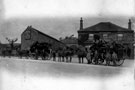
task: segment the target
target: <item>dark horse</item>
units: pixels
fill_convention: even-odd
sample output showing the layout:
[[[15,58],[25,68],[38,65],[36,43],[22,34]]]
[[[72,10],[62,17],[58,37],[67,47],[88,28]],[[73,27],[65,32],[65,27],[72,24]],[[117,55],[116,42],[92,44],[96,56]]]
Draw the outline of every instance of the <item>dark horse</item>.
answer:
[[[45,43],[40,43],[36,42],[31,46],[30,51],[33,55],[35,59],[38,59],[39,55],[44,61],[44,59],[48,59],[48,57],[50,53],[50,47],[51,45],[47,43],[43,42]]]
[[[64,49],[60,48],[59,48],[57,52],[58,54],[58,62],[62,62],[60,61],[64,62],[65,60],[64,61],[65,55]]]
[[[86,51],[81,49],[78,49],[77,52],[79,63],[83,63],[84,61],[85,56],[86,58]]]
[[[67,48],[65,49],[59,49],[58,52],[58,61],[61,61],[59,62],[63,61],[64,62],[66,58],[66,62],[72,62],[73,50],[70,49],[72,48]]]
[[[25,57],[26,58],[30,57],[29,56],[29,50],[17,50],[17,56],[19,56],[19,58]]]
[[[72,62],[72,58],[73,54],[74,54],[72,49],[71,48],[67,48],[64,53],[65,53],[66,62]]]

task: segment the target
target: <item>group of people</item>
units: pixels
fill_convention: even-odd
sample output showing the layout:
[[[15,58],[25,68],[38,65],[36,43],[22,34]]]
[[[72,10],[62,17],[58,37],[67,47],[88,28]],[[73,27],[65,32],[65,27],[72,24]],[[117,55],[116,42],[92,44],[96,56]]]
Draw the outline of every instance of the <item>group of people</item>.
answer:
[[[89,65],[91,63],[99,64],[99,62],[104,62],[104,60],[110,61],[108,60],[120,58],[119,55],[119,50],[117,49],[124,48],[123,45],[119,44],[114,41],[110,42],[106,42],[97,37],[95,37],[94,42],[89,48],[86,48],[82,46],[78,46],[77,50],[75,50],[72,48],[68,47],[60,48],[56,50],[52,50],[50,53],[49,45],[45,43],[38,43],[38,42],[34,44],[31,48],[31,53],[34,50],[36,53],[36,50],[42,51],[44,52],[40,52],[39,51],[37,55],[42,54],[41,56],[46,56],[48,55],[44,55],[47,53],[49,54],[53,57],[53,61],[64,62],[72,62],[72,57],[75,55],[77,55],[78,59],[79,64],[80,63],[84,63],[84,59],[85,57]],[[120,56],[123,56],[123,54],[122,52]],[[42,53],[46,53],[44,54]]]
[[[86,55],[88,62],[88,64],[92,63],[92,62],[96,64],[103,63],[104,61],[105,60],[106,60],[106,64],[108,65],[111,59],[112,61],[118,59],[119,57],[119,59],[123,58],[123,53],[124,49],[123,45],[119,44],[114,41],[110,42],[106,42],[102,40],[97,40],[97,41],[93,43],[93,44],[88,50],[87,57]]]
[[[92,63],[94,61],[95,64],[98,64],[99,62],[99,60],[103,62],[106,58],[106,60],[110,60],[112,58],[118,58],[118,49],[121,48],[125,48],[122,45],[118,44],[115,42],[106,42],[102,40],[99,40],[95,42],[90,46],[92,47],[86,48],[82,46],[78,47],[79,48],[75,51],[74,51],[70,48],[68,47],[63,49],[61,48],[55,51],[52,51],[53,62],[54,61],[56,61],[56,57],[58,57],[58,62],[72,62],[72,59],[73,55],[77,55],[78,59],[79,64],[80,63],[84,63],[84,58],[86,58],[88,64]]]
[[[53,61],[64,62],[72,62],[72,60],[73,56],[77,56],[78,58],[78,62],[80,63],[84,63],[84,58],[86,58],[87,53],[88,53],[85,47],[81,46],[76,49],[78,50],[73,50],[73,49],[69,47],[63,48],[59,48],[59,49],[54,51],[53,49],[51,56],[52,54]]]
[[[104,60],[108,61],[106,63],[108,64],[110,59],[111,60],[112,60],[123,57],[124,56],[123,53],[119,53],[119,49],[122,48],[122,49],[124,48],[123,45],[119,44],[114,41],[110,42],[106,42],[102,40],[97,37],[95,37],[94,42],[89,48],[86,48],[82,46],[78,46],[77,50],[75,50],[72,48],[68,47],[60,48],[56,50],[51,50],[51,45],[47,43],[42,43],[36,42],[31,46],[30,51],[18,51],[18,54],[21,58],[23,55],[29,57],[29,52],[34,53],[35,53],[34,56],[35,54],[35,59],[38,59],[39,55],[44,60],[49,57],[53,57],[53,61],[64,62],[72,62],[72,58],[75,54],[76,56],[77,54],[78,60],[79,63],[84,63],[84,58],[86,58],[88,64],[95,63],[95,64],[99,64],[99,62],[104,62]],[[130,49],[126,50],[128,51],[130,57],[130,55],[131,50]],[[5,56],[6,51],[5,53],[3,50],[3,55]],[[10,53],[9,51],[8,53]]]

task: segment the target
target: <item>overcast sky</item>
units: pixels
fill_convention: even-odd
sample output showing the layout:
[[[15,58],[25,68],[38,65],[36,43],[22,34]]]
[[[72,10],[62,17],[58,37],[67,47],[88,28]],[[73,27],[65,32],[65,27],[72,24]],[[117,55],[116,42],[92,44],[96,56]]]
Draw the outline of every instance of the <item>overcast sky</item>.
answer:
[[[73,33],[76,37],[77,35],[77,31],[79,28],[79,23],[80,17],[83,17],[84,21],[84,27],[88,27],[98,23],[101,22],[111,22],[120,26],[127,28],[128,24],[128,19],[131,18],[133,23],[135,22],[135,18],[132,16],[135,16],[135,1],[133,0],[0,0],[0,41],[3,43],[7,43],[7,42],[5,38],[6,37],[13,39],[14,38],[19,38],[18,42],[22,41],[21,40],[20,36],[23,31],[30,25],[35,28],[58,39],[59,37],[63,37],[72,35]]]

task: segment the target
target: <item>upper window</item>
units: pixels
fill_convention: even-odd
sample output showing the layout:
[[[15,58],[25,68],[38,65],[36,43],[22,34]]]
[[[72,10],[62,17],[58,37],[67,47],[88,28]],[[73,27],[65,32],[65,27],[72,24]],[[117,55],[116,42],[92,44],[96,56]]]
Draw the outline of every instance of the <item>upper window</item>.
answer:
[[[89,34],[89,38],[87,39],[92,40],[93,40],[94,35],[93,34]]]
[[[108,36],[108,34],[103,34],[103,38],[106,39]]]
[[[123,36],[123,34],[118,34],[118,40],[122,40]]]

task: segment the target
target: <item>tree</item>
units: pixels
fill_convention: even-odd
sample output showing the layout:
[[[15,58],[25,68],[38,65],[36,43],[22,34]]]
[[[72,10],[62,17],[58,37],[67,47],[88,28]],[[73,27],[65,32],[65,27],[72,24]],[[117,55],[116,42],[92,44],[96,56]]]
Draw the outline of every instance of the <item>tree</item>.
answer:
[[[61,42],[62,38],[62,37],[60,37],[59,39]]]
[[[17,38],[13,39],[10,39],[6,37],[6,41],[7,39],[10,45],[12,51],[14,48],[14,44],[18,39]]]

